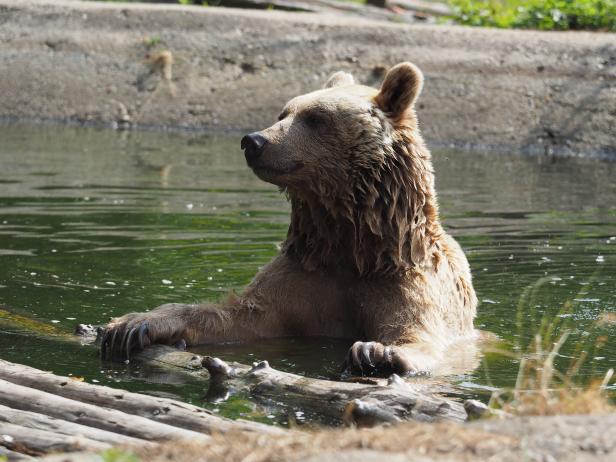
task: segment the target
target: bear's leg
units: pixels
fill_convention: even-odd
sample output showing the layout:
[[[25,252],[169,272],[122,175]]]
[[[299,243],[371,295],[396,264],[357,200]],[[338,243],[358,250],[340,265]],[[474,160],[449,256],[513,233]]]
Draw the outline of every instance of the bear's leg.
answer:
[[[170,345],[183,340],[188,345],[229,341],[250,340],[256,338],[259,332],[265,332],[275,336],[278,330],[276,320],[257,308],[244,306],[239,299],[232,298],[228,303],[219,306],[202,304],[191,305],[183,304],[166,304],[146,313],[131,313],[111,321],[101,335],[101,359],[123,360],[128,359],[133,351],[142,349],[149,344],[158,343]]]

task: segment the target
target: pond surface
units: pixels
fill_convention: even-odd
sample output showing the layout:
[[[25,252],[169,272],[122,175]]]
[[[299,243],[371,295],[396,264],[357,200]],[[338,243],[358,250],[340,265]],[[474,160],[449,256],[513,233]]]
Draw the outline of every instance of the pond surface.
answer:
[[[272,259],[287,230],[289,205],[275,187],[259,181],[245,165],[238,136],[131,132],[49,126],[11,126],[0,127],[0,358],[127,389],[173,397],[218,410],[221,414],[284,423],[289,412],[304,420],[301,410],[266,409],[238,395],[225,403],[209,403],[204,399],[206,384],[133,364],[100,363],[96,348],[63,339],[79,323],[104,324],[110,317],[167,303],[214,300],[247,284],[260,266]],[[559,359],[565,367],[573,356],[586,352],[587,358],[577,375],[581,382],[599,378],[616,363],[616,164],[592,161],[534,158],[512,155],[487,155],[435,150],[434,157],[440,203],[445,227],[460,241],[469,257],[480,302],[477,326],[498,335],[509,352],[526,351],[545,320],[555,321],[554,340],[565,330],[572,331]],[[266,359],[278,368],[319,377],[336,377],[349,343],[332,339],[267,340],[249,345],[222,345],[198,351],[244,362]],[[490,388],[513,386],[520,362],[510,355],[489,352],[476,372],[451,378],[472,395],[487,399]]]

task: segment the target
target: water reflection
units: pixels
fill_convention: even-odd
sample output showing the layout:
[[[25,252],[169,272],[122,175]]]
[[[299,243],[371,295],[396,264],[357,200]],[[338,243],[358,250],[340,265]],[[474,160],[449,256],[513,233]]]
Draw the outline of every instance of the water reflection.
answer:
[[[166,303],[217,299],[231,289],[240,289],[276,252],[286,233],[289,207],[274,187],[259,181],[245,166],[236,136],[212,136],[48,127],[0,126],[0,263],[0,304],[68,334],[77,322],[100,324],[113,316]],[[605,322],[616,310],[616,169],[616,164],[572,159],[554,161],[510,155],[487,155],[442,151],[434,154],[437,184],[445,226],[461,242],[469,257],[481,305],[476,326],[496,333],[511,351],[525,351],[545,319],[559,319],[554,335],[567,328],[573,331],[560,360],[585,350],[588,358],[578,374],[591,379],[616,366],[616,322]],[[100,364],[94,348],[37,337],[30,331],[4,323],[0,317],[0,357],[41,368],[140,391],[170,394],[201,405],[204,401],[204,384],[133,366]],[[199,351],[245,362],[266,358],[278,368],[319,377],[335,377],[348,343],[330,339],[286,339],[243,345],[215,346]],[[490,352],[476,372],[452,378],[462,383],[473,397],[495,386],[513,385],[517,371],[517,360]],[[269,411],[258,412],[245,396],[221,413],[267,417]]]

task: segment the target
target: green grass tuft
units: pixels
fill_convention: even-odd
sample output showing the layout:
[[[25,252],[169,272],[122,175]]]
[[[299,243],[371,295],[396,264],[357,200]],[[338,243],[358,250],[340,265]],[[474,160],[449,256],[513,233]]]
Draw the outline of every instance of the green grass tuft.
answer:
[[[111,448],[101,453],[100,456],[103,462],[140,462],[140,460],[134,453],[128,452],[115,448]]]

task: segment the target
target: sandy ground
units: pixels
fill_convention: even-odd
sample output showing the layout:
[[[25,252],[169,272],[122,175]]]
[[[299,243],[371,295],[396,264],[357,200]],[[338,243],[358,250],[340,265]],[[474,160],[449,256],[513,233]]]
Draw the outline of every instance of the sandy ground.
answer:
[[[176,127],[212,130],[252,130],[272,124],[286,99],[320,87],[330,73],[342,69],[353,73],[360,82],[378,86],[385,68],[403,60],[412,60],[424,70],[427,80],[418,108],[423,132],[431,143],[473,148],[536,153],[544,155],[578,155],[616,158],[616,34],[509,31],[439,26],[405,25],[312,14],[158,5],[77,2],[65,0],[0,0],[0,118],[15,120],[50,120],[130,126]],[[147,63],[146,55],[155,56],[164,49],[172,53],[171,79],[167,82],[162,68]]]

